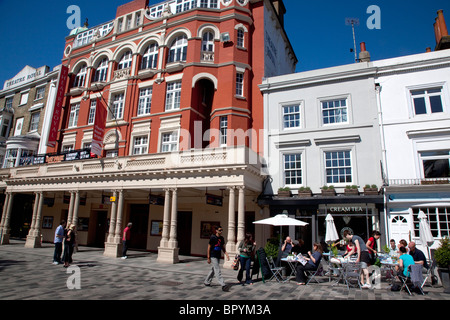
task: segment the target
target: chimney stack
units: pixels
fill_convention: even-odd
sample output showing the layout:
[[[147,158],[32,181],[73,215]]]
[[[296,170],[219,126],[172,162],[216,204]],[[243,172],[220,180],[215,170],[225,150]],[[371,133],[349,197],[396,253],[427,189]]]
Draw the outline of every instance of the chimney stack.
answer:
[[[438,16],[435,19],[434,27],[436,42],[436,47],[435,49],[436,51],[450,48],[450,36],[448,35],[448,31],[445,20],[443,12],[443,10],[438,10],[437,13]]]
[[[362,62],[370,62],[371,56],[370,58],[370,54],[366,49],[366,47],[365,42],[361,42],[360,45],[359,61]]]

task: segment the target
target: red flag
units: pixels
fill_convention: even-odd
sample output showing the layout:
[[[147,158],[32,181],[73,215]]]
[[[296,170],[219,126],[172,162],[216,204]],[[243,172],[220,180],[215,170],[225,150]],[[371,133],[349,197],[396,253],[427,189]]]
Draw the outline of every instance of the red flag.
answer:
[[[102,104],[100,99],[97,99],[96,106],[94,126],[93,135],[93,139],[91,145],[91,153],[93,153],[100,157],[102,155],[103,143],[103,139],[105,131],[107,112],[106,108]]]
[[[57,88],[56,98],[52,117],[51,122],[47,146],[54,148],[56,145],[57,133],[58,133],[61,116],[62,106],[64,98],[68,75],[68,67],[63,65],[62,64],[60,71]]]

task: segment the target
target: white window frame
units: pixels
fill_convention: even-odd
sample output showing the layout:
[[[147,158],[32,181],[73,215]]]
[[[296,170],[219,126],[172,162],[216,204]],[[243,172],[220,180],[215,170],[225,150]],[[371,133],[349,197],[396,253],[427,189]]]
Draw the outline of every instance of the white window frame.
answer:
[[[97,100],[95,99],[93,100],[91,100],[89,111],[88,120],[88,125],[91,125],[95,123],[96,105]]]
[[[14,97],[9,97],[5,98],[5,109],[8,110],[12,110],[13,106],[13,101]]]
[[[45,91],[46,87],[44,86],[40,86],[42,87],[37,87],[36,90],[35,100],[38,100],[43,99],[45,95]]]
[[[208,8],[217,9],[219,4],[219,0],[199,0],[198,5],[199,8]]]
[[[30,132],[36,132],[38,129],[39,124],[40,120],[40,113],[39,111],[31,114],[30,124],[29,131]]]
[[[227,140],[228,122],[228,116],[220,116],[219,121],[220,140],[220,146],[222,147],[226,147],[227,145]]]
[[[357,184],[354,182],[356,181],[355,176],[353,148],[349,147],[348,148],[336,149],[331,149],[323,150],[323,169],[324,179],[325,185],[342,186]],[[331,166],[328,166],[327,161],[327,154],[331,154],[331,153],[335,154],[336,158],[331,158],[330,161],[332,161]],[[347,181],[345,177],[349,175],[346,173],[341,174],[341,170],[346,170],[350,168],[350,177],[351,181]],[[345,161],[347,159],[345,154],[342,160],[339,153],[347,153],[348,151],[350,164],[348,165]],[[343,176],[345,181],[333,181],[328,182],[328,177],[334,178],[332,177],[338,177],[338,180],[341,180],[340,177]],[[329,170],[338,170],[330,175],[326,172]],[[333,165],[333,161],[337,161],[337,166]]]
[[[80,87],[84,87],[85,86],[87,71],[87,65],[85,64],[83,64],[80,68],[75,78],[73,85],[74,88]]]
[[[245,48],[245,30],[242,28],[238,28],[237,31],[237,47]]]
[[[175,7],[176,13],[180,13],[188,10],[193,9],[197,7],[197,0],[177,0],[176,3],[176,9]]]
[[[343,96],[324,98],[320,99],[319,103],[320,105],[320,116],[323,126],[345,125],[350,123],[350,110],[351,112],[350,103],[350,96],[346,95],[347,96]],[[335,103],[339,101],[339,106],[335,106],[335,105],[331,108],[324,109],[324,103]],[[333,113],[339,110],[339,115],[327,116],[326,118],[324,115],[325,110],[327,112],[334,111]],[[324,118],[335,119],[336,122],[330,122],[326,123]],[[342,101],[345,101],[345,106],[341,105]],[[345,111],[345,122],[344,120],[344,109]],[[341,120],[337,122],[336,120]]]
[[[184,34],[183,34],[178,36],[173,40],[169,49],[168,62],[168,63],[179,62],[184,62],[186,61],[188,45],[188,40],[186,35]]]
[[[214,34],[213,32],[208,30],[209,31],[205,31],[202,36],[202,52],[209,52],[213,53],[215,48],[214,38]]]
[[[141,88],[139,92],[139,101],[138,105],[137,116],[143,116],[150,115],[151,111],[152,93],[152,87],[148,87],[146,88]]]
[[[135,155],[146,154],[148,151],[148,135],[144,135],[142,136],[138,136],[134,137],[133,142],[133,155]]]
[[[130,49],[123,54],[122,55],[118,65],[118,70],[126,69],[131,68],[133,57],[132,52]]]
[[[70,111],[68,124],[68,128],[72,128],[77,127],[78,120],[80,107],[80,103],[76,103],[71,105]]]
[[[25,91],[27,92],[21,92],[21,95],[20,102],[19,106],[26,105],[28,102],[29,95],[29,91]]]
[[[111,109],[112,113],[110,113],[110,120],[114,120],[123,119],[124,108],[125,98],[125,93],[123,92],[117,92],[119,93],[114,93],[112,96],[112,105],[111,103],[112,108]]]
[[[238,72],[240,71],[236,72],[236,78],[235,82],[236,88],[236,93],[235,91],[236,96],[240,97],[244,97],[244,82],[245,76],[244,72]]]
[[[304,178],[305,180],[304,173],[305,172],[304,165],[304,151],[298,150],[292,150],[286,151],[281,153],[281,167],[282,177],[281,186],[287,186],[296,188],[304,185]],[[294,167],[287,169],[286,164],[287,157],[294,157],[300,157],[299,162],[301,167]],[[295,183],[291,183],[291,181],[287,182],[287,172],[295,172],[295,176],[288,178],[291,179],[295,179]],[[296,175],[299,170],[300,172],[300,176]],[[300,182],[296,180],[300,178]],[[295,164],[298,161],[295,159]]]
[[[284,130],[292,130],[299,129],[303,127],[303,102],[293,102],[289,103],[286,103],[282,105],[281,106],[281,128]],[[286,126],[286,119],[285,121],[286,116],[290,117],[298,115],[298,125]],[[290,123],[297,120],[290,118],[288,121]],[[298,111],[292,110],[292,108],[296,108],[294,107],[298,107]]]
[[[411,115],[414,117],[428,116],[434,114],[441,115],[447,111],[445,93],[445,88],[443,84],[429,84],[431,85],[423,86],[409,87],[408,90],[409,98],[411,106]],[[441,98],[442,111],[436,112],[432,112],[431,106],[430,97],[435,97],[438,96]],[[417,114],[415,107],[415,98],[423,98],[425,102],[425,107],[426,113]],[[435,89],[440,89],[440,93],[430,93],[427,92]],[[412,93],[418,91],[423,91],[426,93],[422,94],[415,95]]]
[[[150,44],[149,44],[146,49],[142,57],[141,70],[147,69],[157,69],[158,63],[158,54],[159,48],[158,43],[154,42]]]
[[[107,79],[109,65],[109,61],[108,58],[104,57],[99,63],[97,68],[95,72],[94,81],[95,82],[105,82]]]
[[[165,111],[177,110],[180,109],[182,82],[180,81],[177,81],[173,82],[167,83],[167,89],[165,107]]]
[[[160,149],[162,153],[167,152],[174,152],[178,151],[179,145],[179,130],[173,130],[175,131],[165,132],[161,132],[161,147]]]

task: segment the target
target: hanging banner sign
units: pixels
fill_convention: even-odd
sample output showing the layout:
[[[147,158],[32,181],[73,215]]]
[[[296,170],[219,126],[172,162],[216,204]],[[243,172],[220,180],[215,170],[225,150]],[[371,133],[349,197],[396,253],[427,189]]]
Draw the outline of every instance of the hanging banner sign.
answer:
[[[60,71],[57,88],[56,98],[53,113],[51,120],[49,135],[48,139],[47,146],[54,148],[56,145],[57,133],[58,133],[61,116],[62,108],[63,103],[64,99],[68,75],[68,67],[63,65],[62,64]]]
[[[93,138],[91,145],[91,152],[97,156],[101,157],[103,149],[103,139],[105,131],[107,113],[106,109],[98,98],[96,104],[95,116]]]

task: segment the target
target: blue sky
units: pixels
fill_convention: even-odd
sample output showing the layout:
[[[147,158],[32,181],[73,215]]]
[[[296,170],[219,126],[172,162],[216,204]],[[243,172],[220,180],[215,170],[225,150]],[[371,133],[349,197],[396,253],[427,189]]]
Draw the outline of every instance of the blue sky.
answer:
[[[443,9],[450,30],[450,0],[412,0],[408,1],[366,0],[326,0],[318,1],[284,0],[287,11],[285,18],[285,28],[299,60],[297,72],[353,63],[355,55],[349,51],[353,46],[352,28],[344,23],[346,18],[359,18],[361,24],[355,28],[358,53],[359,43],[364,41],[373,60],[377,60],[425,52],[426,47],[436,47],[433,24],[438,9]],[[26,64],[36,68],[45,65],[52,67],[60,64],[63,53],[65,38],[69,33],[66,23],[71,14],[65,13],[70,5],[80,6],[82,24],[87,17],[91,27],[114,19],[117,7],[130,0],[44,0],[40,2],[28,0],[17,1],[7,0],[0,0],[0,89],[6,79],[13,78]],[[373,13],[367,14],[367,8],[373,4],[380,8],[380,29],[369,29],[366,23]],[[150,0],[151,5],[162,0]]]

